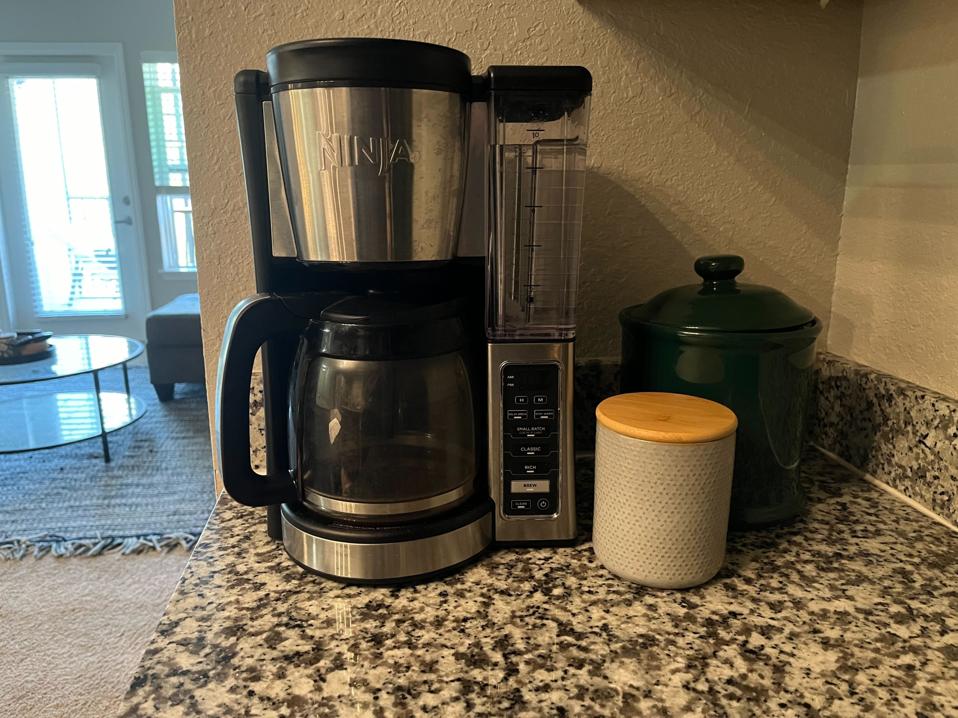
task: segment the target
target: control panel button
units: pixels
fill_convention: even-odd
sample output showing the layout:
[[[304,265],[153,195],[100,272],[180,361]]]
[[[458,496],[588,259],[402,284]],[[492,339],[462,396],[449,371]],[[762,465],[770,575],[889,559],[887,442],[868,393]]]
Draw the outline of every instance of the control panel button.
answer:
[[[547,510],[550,508],[550,504],[549,500],[545,498],[540,498],[536,503],[536,507],[540,510]]]
[[[511,502],[510,506],[513,511],[528,511],[531,507],[532,503],[531,500],[526,499],[522,499],[518,500],[514,499]]]
[[[522,481],[512,480],[510,483],[510,490],[513,494],[534,493],[548,493],[550,489],[550,484],[549,480],[543,480],[528,480]]]
[[[542,439],[515,438],[507,436],[504,439],[504,453],[516,457],[532,457],[545,456],[557,450],[556,442],[548,438]]]
[[[524,422],[518,423],[513,427],[506,427],[507,432],[514,437],[547,437],[553,433],[554,428],[551,424],[540,421],[534,422]]]
[[[556,413],[554,409],[537,409],[533,412],[535,420],[554,420],[556,416]]]
[[[507,457],[504,463],[504,467],[505,471],[515,477],[526,476],[544,476],[557,469],[557,459],[553,453],[546,456],[536,457]]]
[[[533,405],[546,405],[548,402],[548,396],[542,394],[538,394],[533,396]]]
[[[513,398],[516,405],[526,405],[529,403],[529,399],[528,395],[517,395]]]
[[[507,420],[528,420],[528,410],[514,410],[507,410],[506,415]]]

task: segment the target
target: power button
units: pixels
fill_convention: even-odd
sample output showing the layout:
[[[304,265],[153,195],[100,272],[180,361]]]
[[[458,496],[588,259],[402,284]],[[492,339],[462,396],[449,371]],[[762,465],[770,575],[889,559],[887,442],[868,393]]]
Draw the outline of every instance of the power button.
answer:
[[[550,504],[548,499],[543,498],[538,500],[537,504],[537,508],[541,510],[545,510],[549,508]]]

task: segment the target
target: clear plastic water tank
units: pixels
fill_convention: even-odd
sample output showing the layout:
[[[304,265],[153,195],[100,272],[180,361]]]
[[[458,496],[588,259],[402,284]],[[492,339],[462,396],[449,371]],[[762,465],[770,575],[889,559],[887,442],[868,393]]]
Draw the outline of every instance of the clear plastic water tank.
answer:
[[[499,81],[494,73],[490,101],[490,227],[488,307],[487,325],[489,340],[548,340],[573,338],[575,331],[575,314],[581,242],[589,102],[582,78],[571,75],[568,87],[561,87],[561,77],[552,88],[547,81]],[[591,78],[583,68],[553,68],[558,71],[583,72],[591,89]]]

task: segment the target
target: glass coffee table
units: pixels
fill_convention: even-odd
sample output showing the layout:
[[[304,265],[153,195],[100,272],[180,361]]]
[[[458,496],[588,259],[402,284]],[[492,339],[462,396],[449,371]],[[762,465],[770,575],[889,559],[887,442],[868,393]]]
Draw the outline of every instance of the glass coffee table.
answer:
[[[111,461],[108,434],[128,426],[145,414],[145,403],[130,392],[127,363],[144,353],[142,342],[127,337],[104,335],[58,335],[48,341],[56,350],[52,357],[42,360],[13,365],[0,365],[0,454],[16,453],[57,447],[97,437],[101,439],[105,463]],[[92,374],[92,391],[68,391],[33,395],[3,400],[3,387],[48,381],[87,374]],[[125,392],[101,391],[100,372],[117,366],[122,367]]]

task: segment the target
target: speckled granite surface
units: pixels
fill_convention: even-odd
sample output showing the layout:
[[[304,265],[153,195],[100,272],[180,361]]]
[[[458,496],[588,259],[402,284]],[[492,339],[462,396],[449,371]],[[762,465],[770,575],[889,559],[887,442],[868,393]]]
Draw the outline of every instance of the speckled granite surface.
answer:
[[[726,568],[709,585],[682,592],[649,591],[620,581],[595,562],[588,539],[588,521],[583,521],[583,542],[571,549],[499,549],[460,573],[439,582],[399,589],[346,587],[303,573],[263,534],[260,513],[222,497],[138,669],[122,710],[124,716],[586,715],[958,715],[958,536],[815,455],[805,465],[811,493],[808,517],[788,527],[731,538]],[[582,510],[588,512],[588,467],[582,467]]]
[[[953,399],[832,354],[821,353],[819,357],[818,407],[811,431],[811,440],[954,523],[958,525],[958,399]]]

